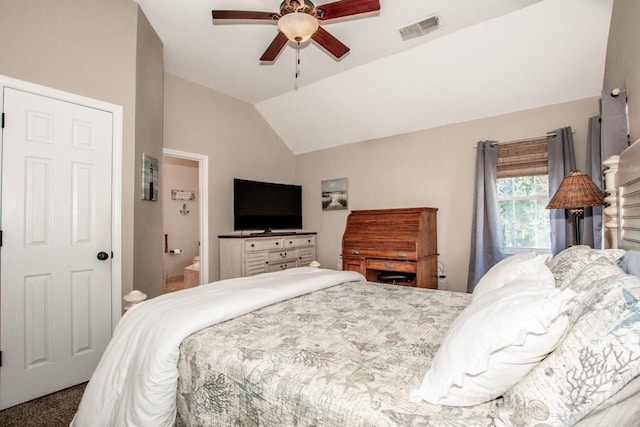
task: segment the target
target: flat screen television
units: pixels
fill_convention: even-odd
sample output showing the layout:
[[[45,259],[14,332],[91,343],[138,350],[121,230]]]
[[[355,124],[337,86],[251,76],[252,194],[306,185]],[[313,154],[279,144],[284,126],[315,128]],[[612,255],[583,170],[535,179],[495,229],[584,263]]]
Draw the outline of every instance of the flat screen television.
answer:
[[[296,229],[302,229],[302,187],[298,185],[272,183],[240,179],[234,178],[234,230],[251,230],[269,232],[273,230]]]

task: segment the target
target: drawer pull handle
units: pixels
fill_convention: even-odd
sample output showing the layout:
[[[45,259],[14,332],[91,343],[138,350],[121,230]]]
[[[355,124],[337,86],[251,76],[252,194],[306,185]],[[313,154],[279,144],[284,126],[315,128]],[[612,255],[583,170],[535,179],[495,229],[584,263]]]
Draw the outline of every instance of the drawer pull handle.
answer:
[[[385,267],[388,268],[395,268],[395,264],[391,263],[385,263]]]
[[[279,244],[279,242],[275,242],[275,245],[278,246]]]
[[[351,253],[354,254],[359,254],[359,251],[357,250],[351,250]]]
[[[407,253],[403,252],[399,252],[398,254],[397,252],[397,256],[402,257],[406,257],[408,256]]]
[[[286,258],[287,257],[287,253],[286,252],[284,253],[280,253],[280,257],[282,258]]]

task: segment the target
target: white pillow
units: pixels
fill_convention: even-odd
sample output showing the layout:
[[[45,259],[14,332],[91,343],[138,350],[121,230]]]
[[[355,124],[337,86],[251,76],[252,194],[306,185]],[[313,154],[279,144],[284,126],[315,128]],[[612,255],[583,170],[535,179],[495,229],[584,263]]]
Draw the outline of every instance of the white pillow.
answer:
[[[525,278],[528,279],[532,278],[537,279],[542,283],[548,283],[550,280],[552,287],[554,283],[553,275],[545,263],[550,255],[538,255],[534,252],[528,252],[507,257],[496,264],[482,277],[474,289],[472,296],[472,302],[476,300],[483,295],[517,279]]]
[[[457,406],[468,406],[482,403],[500,396],[517,383],[561,342],[569,325],[568,317],[566,313],[575,294],[570,288],[562,291],[552,286],[541,286],[536,279],[525,279],[507,284],[485,295],[469,305],[453,323],[434,358],[431,367],[427,372],[420,387],[411,393],[410,401],[417,402],[424,400],[433,404]]]

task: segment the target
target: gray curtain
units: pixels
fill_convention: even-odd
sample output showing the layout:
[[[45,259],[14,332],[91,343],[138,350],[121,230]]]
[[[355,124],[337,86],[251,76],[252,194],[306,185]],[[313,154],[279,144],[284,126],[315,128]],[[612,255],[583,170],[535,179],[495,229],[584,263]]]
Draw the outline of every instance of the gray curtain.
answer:
[[[467,288],[467,292],[472,292],[479,280],[491,267],[504,258],[502,231],[499,214],[496,189],[497,171],[498,147],[495,141],[482,141],[477,144],[475,195],[471,242],[470,263]]]
[[[626,111],[627,95],[626,91],[622,91],[616,96],[612,96],[611,90],[603,90],[601,98],[602,104],[601,110],[602,120],[601,124],[602,128],[602,158],[607,159],[613,155],[618,155],[627,148],[629,144],[628,135],[628,127]]]
[[[589,119],[589,124],[587,140],[587,160],[585,173],[590,177],[597,187],[603,190],[602,162],[601,145],[601,121],[599,115]],[[599,249],[603,248],[603,239],[602,235],[603,229],[603,207],[589,207],[585,209],[583,226],[584,224],[584,229],[583,244]]]
[[[575,155],[571,127],[566,127],[552,131],[547,139],[548,144],[549,194],[550,200],[557,190],[565,176],[569,175],[571,171],[575,170]],[[575,219],[566,209],[550,209],[551,221],[550,220],[551,234],[551,250],[554,255],[567,248],[575,243],[574,223]]]

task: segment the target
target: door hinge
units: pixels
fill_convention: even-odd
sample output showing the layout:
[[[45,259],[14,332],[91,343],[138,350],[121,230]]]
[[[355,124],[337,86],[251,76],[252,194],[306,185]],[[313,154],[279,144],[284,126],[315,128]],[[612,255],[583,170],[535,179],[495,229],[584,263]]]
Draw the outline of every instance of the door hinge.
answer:
[[[2,247],[3,243],[3,230],[0,230],[0,247]]]
[[[2,367],[2,351],[0,351],[0,367]]]
[[[5,114],[6,113],[2,112],[1,117],[1,128],[4,128],[5,126]]]

